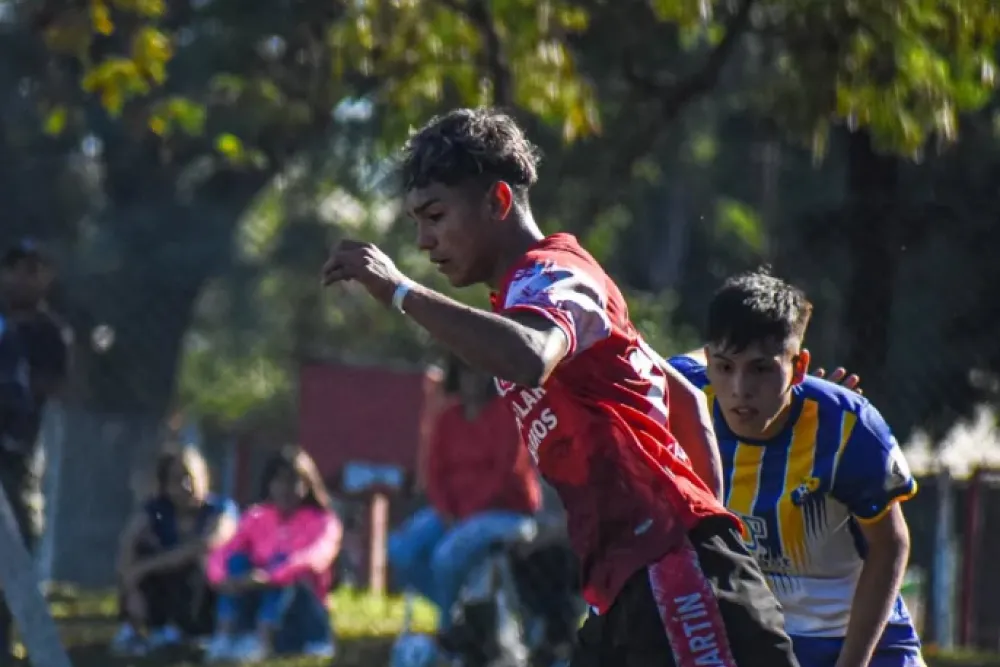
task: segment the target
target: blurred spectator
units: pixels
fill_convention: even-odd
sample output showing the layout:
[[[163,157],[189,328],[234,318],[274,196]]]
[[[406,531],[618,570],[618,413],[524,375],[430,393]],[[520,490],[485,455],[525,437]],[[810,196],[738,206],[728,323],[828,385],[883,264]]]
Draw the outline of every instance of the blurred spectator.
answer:
[[[205,556],[209,549],[230,539],[235,532],[240,513],[235,503],[210,494],[207,466],[198,451],[191,447],[161,455],[156,466],[157,491],[131,519],[122,535],[119,559],[121,616],[124,622],[111,647],[119,654],[141,655],[149,650],[176,643],[190,637],[210,635],[214,628],[214,594],[208,586],[203,566]]]
[[[27,364],[32,406],[21,425],[20,446],[0,449],[0,482],[9,500],[23,539],[29,550],[35,549],[44,529],[44,503],[42,489],[44,457],[38,442],[43,412],[46,402],[60,390],[66,378],[69,364],[69,332],[48,309],[45,300],[54,276],[54,268],[38,244],[29,240],[23,240],[5,251],[0,260],[0,308],[9,337],[17,339]],[[0,599],[0,656],[10,653],[12,618],[4,600]]]
[[[491,544],[508,536],[519,533],[541,506],[541,493],[538,478],[526,448],[521,444],[513,416],[496,394],[493,379],[470,369],[453,359],[446,377],[445,391],[458,398],[441,410],[431,434],[424,460],[424,478],[430,507],[418,511],[389,538],[389,562],[400,584],[415,590],[434,602],[441,611],[441,632],[447,631],[451,623],[450,612],[465,578],[474,565],[486,555]]]
[[[209,555],[208,576],[218,591],[217,632],[208,648],[206,657],[211,661],[261,661],[272,653],[332,656],[334,650],[331,620],[325,599],[331,585],[331,571],[342,539],[342,524],[332,509],[327,491],[312,459],[298,448],[285,448],[268,462],[263,473],[261,503],[248,509],[241,520],[235,536]]]

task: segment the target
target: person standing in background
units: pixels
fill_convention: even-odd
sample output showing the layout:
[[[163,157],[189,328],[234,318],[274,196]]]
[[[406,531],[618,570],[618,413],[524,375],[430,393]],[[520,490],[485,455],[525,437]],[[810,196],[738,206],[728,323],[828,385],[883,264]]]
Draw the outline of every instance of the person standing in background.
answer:
[[[466,575],[485,554],[493,541],[518,532],[541,507],[541,488],[527,449],[523,447],[512,416],[497,395],[492,377],[473,370],[452,358],[445,380],[445,392],[456,397],[439,412],[428,443],[423,472],[429,506],[415,514],[389,538],[389,562],[401,585],[414,589],[434,602],[441,612],[440,632],[446,634],[451,624],[450,612]]]
[[[31,401],[23,446],[15,449],[8,448],[0,452],[0,481],[11,505],[25,544],[30,551],[34,551],[44,529],[44,501],[42,487],[44,456],[39,441],[43,412],[47,402],[61,390],[68,373],[71,336],[68,329],[47,307],[46,298],[55,275],[53,266],[40,246],[32,240],[25,239],[8,248],[0,260],[0,312],[26,359]],[[12,617],[4,601],[0,600],[0,657],[10,654]]]

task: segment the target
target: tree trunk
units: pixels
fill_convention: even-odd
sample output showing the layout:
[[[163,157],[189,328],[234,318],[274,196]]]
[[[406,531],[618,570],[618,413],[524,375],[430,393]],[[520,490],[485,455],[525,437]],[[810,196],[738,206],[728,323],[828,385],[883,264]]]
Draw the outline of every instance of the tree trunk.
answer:
[[[77,355],[69,399],[62,412],[61,442],[47,449],[61,456],[59,488],[53,492],[49,516],[54,534],[54,577],[89,585],[108,585],[114,582],[114,559],[120,530],[136,502],[151,490],[152,468],[165,436],[164,418],[173,401],[177,371],[196,302],[204,285],[231,264],[232,238],[244,210],[264,179],[256,175],[241,188],[210,189],[186,205],[178,204],[172,192],[147,187],[130,204],[119,205],[98,229],[106,235],[80,251],[81,263],[67,271],[68,302],[73,305],[69,317],[77,335]]]
[[[876,154],[867,133],[858,132],[848,135],[848,196],[847,217],[843,222],[849,251],[853,262],[848,290],[845,329],[848,333],[847,348],[843,363],[853,372],[859,372],[865,379],[865,384],[877,392],[883,380],[889,344],[889,327],[894,296],[894,282],[897,266],[896,243],[899,215],[897,202],[898,164],[896,158]]]

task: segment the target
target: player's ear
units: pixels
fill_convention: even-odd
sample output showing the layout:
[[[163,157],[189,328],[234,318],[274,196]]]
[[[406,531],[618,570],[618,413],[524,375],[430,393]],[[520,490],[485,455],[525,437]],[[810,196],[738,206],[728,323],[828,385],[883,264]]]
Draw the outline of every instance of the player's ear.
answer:
[[[793,358],[793,374],[792,383],[796,385],[803,382],[808,372],[811,359],[811,355],[807,349],[801,349],[799,353]]]
[[[508,217],[513,206],[513,192],[511,186],[506,182],[501,180],[496,182],[490,192],[490,200],[491,212],[495,219],[500,220],[504,220]]]

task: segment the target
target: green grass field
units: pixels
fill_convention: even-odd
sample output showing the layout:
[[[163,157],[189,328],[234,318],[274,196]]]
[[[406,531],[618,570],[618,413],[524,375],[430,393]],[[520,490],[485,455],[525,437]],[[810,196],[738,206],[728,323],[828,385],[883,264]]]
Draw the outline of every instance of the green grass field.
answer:
[[[74,667],[180,667],[200,664],[197,652],[180,651],[142,658],[115,658],[108,653],[107,645],[117,628],[115,602],[110,596],[79,592],[68,589],[61,589],[50,593],[51,609],[59,625]],[[347,667],[383,667],[387,666],[390,647],[403,622],[404,606],[400,598],[380,597],[341,589],[331,597],[335,625],[338,636],[338,654],[335,664]],[[436,626],[436,612],[428,605],[419,601],[414,610],[413,627],[414,631],[429,632]],[[265,667],[310,667],[329,664],[326,660],[285,659],[269,661]]]
[[[75,667],[180,667],[200,664],[197,653],[182,651],[137,659],[114,658],[107,651],[107,645],[116,629],[114,600],[108,596],[62,589],[50,593],[52,609]],[[387,667],[390,648],[402,625],[404,609],[400,598],[379,597],[342,589],[331,598],[339,641],[337,658],[334,664],[345,667]],[[941,655],[931,648],[927,652],[928,667],[1000,667],[1000,656],[969,653]],[[436,622],[436,613],[428,604],[417,603],[414,615],[414,630],[424,632],[432,630]],[[270,660],[264,667],[326,667],[329,661],[300,659]]]

